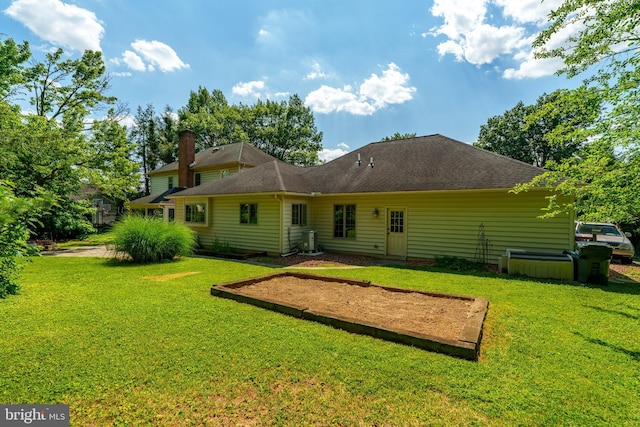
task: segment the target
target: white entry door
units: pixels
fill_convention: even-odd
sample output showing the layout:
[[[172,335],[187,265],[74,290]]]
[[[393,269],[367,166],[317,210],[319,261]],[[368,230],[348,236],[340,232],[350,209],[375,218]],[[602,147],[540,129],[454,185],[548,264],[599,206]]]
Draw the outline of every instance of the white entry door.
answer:
[[[397,257],[406,257],[406,248],[407,244],[406,233],[406,209],[402,208],[387,208],[387,255]]]

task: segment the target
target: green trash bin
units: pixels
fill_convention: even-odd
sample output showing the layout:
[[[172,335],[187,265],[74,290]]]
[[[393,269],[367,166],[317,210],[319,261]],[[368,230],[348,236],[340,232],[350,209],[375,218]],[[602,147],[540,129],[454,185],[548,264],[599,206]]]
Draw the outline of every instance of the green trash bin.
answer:
[[[612,248],[604,243],[594,243],[585,244],[579,248],[578,267],[578,281],[582,283],[586,283],[604,285],[608,284],[609,271],[612,252]]]

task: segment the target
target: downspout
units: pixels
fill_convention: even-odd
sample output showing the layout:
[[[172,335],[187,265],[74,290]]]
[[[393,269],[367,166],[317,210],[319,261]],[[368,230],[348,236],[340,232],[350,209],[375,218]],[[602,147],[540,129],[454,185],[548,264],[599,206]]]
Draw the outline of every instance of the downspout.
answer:
[[[279,205],[279,234],[278,232],[279,238],[279,247],[278,249],[280,254],[284,253],[283,248],[283,243],[284,237],[283,233],[284,225],[284,202],[283,198],[276,194],[274,194],[274,197],[280,202]]]

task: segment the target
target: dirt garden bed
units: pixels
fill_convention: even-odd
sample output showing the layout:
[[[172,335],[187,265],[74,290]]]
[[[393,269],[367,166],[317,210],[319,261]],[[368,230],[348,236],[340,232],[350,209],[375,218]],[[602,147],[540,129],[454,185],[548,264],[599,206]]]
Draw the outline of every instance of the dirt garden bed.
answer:
[[[304,273],[285,272],[212,286],[211,294],[258,306],[301,318],[316,321],[353,332],[411,345],[472,360],[477,360],[482,334],[482,328],[488,305],[487,299],[374,285],[368,282]]]

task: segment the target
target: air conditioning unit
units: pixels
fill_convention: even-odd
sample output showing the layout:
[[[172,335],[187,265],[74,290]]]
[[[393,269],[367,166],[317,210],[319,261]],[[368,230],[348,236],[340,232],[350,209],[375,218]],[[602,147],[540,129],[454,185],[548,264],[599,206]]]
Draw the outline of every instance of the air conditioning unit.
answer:
[[[318,248],[318,244],[317,231],[306,230],[302,232],[302,248],[301,248],[303,252],[317,252]]]

